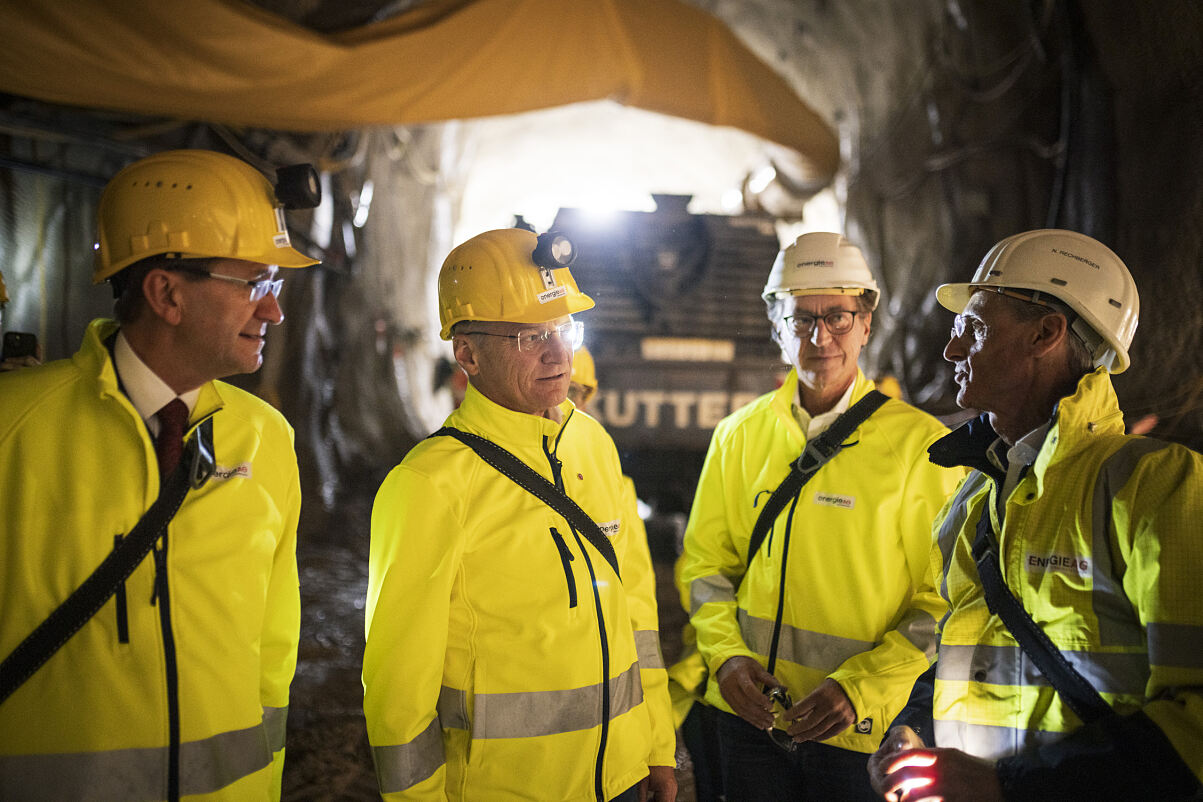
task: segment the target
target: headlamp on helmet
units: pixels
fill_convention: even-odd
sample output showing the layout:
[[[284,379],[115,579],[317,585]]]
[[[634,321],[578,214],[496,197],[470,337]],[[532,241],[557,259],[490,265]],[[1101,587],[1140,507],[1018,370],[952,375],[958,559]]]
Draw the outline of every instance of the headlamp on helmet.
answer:
[[[275,196],[285,210],[299,210],[315,208],[320,205],[322,197],[321,186],[316,169],[309,162],[277,168],[276,173],[277,181],[275,187]]]

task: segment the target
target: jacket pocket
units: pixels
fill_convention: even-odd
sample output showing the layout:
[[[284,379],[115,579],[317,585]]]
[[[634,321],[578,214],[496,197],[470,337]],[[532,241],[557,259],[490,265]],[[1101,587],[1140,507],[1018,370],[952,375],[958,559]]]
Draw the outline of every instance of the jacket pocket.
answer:
[[[569,608],[577,607],[577,590],[571,564],[574,558],[565,541],[558,531],[553,527],[549,529],[560,556],[567,583],[569,599]]]

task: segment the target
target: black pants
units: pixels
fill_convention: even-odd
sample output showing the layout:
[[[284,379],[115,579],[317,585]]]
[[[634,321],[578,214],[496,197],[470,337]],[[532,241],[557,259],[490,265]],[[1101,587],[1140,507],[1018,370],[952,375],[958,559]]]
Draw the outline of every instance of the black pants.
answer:
[[[767,734],[734,715],[718,710],[718,730],[724,764],[726,798],[733,802],[881,802],[881,797],[872,790],[867,769],[869,755],[813,742],[798,743],[796,751],[788,752],[775,744]]]
[[[725,797],[722,769],[723,765],[717,731],[717,719],[720,711],[699,701],[693,704],[681,727],[682,738],[692,761],[697,802],[721,802]]]

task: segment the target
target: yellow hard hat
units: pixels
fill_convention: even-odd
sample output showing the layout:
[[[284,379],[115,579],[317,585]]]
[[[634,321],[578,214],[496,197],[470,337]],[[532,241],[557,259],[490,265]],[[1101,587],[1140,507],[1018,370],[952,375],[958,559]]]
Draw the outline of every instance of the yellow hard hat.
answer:
[[[593,300],[580,291],[567,266],[573,259],[571,243],[561,235],[549,234],[538,236],[524,229],[498,229],[479,234],[453,249],[442,264],[438,285],[441,339],[450,339],[452,326],[461,321],[470,320],[528,323],[541,323],[587,310],[594,306]]]
[[[587,402],[598,389],[598,381],[596,375],[594,360],[586,347],[582,346],[574,353],[570,382],[578,384],[586,388],[586,393],[582,403]]]
[[[93,282],[98,284],[139,260],[161,254],[178,254],[180,258],[222,257],[293,268],[307,267],[318,262],[291,248],[283,210],[269,181],[257,170],[240,159],[206,150],[174,150],[155,154],[128,165],[114,176],[103,191],[98,210],[98,227]]]

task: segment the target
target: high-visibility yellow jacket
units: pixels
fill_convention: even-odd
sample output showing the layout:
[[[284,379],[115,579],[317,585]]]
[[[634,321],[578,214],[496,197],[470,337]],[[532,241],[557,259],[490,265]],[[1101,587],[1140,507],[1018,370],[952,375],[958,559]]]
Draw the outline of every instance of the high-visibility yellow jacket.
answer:
[[[936,743],[988,758],[1003,758],[998,770],[1005,787],[1018,798],[1095,799],[1174,799],[1158,788],[1185,765],[1203,778],[1203,536],[1203,457],[1183,447],[1127,434],[1109,376],[1102,368],[1080,380],[1075,394],[1060,401],[1037,459],[1001,505],[997,496],[1006,472],[986,455],[997,436],[984,416],[953,432],[932,448],[932,460],[975,468],[939,516],[933,562],[951,611],[943,625],[933,694]],[[996,536],[1005,584],[1068,660],[1124,718],[1086,729],[1024,653],[1006,627],[986,606],[971,548],[978,522],[988,507]]]
[[[777,615],[783,558],[788,563],[775,675],[798,701],[829,677],[839,683],[854,706],[858,723],[825,743],[858,752],[875,752],[888,725],[905,703],[913,682],[935,655],[935,625],[946,608],[932,586],[929,557],[932,519],[964,472],[930,465],[926,447],[948,431],[934,418],[900,401],[890,399],[847,439],[843,450],[804,485],[797,505],[787,505],[748,567],[746,559],[750,534],[761,508],[805,448],[805,436],[790,408],[797,391],[797,375],[792,370],[781,387],[722,420],[713,433],[686,531],[681,581],[688,589],[697,642],[711,672],[705,701],[730,713],[714,675],[731,656],[750,656],[767,665]],[[853,404],[874,387],[859,371],[851,397]]]
[[[674,765],[675,745],[666,677],[659,649],[652,569],[646,545],[633,542],[634,493],[625,492],[616,449],[598,422],[564,402],[562,423],[500,407],[469,386],[465,399],[445,424],[490,439],[567,492],[610,538],[619,559],[621,582],[600,552],[550,508],[451,437],[433,437],[417,445],[382,483],[373,509],[364,666],[365,712],[382,795],[387,799],[542,800],[608,800],[642,780],[651,765]]]
[[[178,752],[179,794],[207,800],[278,799],[289,686],[295,666],[299,623],[299,599],[295,547],[300,498],[292,430],[280,414],[264,402],[228,384],[213,382],[202,387],[190,425],[212,417],[217,473],[201,490],[191,490],[155,551],[146,557],[122,587],[66,644],[0,707],[0,800],[159,800],[167,798],[169,765]],[[7,655],[114,550],[116,537],[129,533],[159,493],[159,473],[153,443],[144,423],[120,389],[106,341],[117,331],[114,321],[94,320],[74,358],[0,375],[0,653]]]

